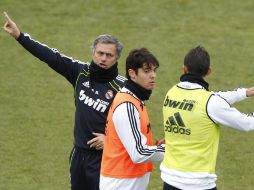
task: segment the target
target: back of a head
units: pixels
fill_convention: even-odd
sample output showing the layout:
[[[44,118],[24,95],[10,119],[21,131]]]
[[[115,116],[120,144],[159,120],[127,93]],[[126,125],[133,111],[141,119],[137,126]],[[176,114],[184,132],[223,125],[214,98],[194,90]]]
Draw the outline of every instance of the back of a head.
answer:
[[[189,73],[195,74],[199,75],[203,77],[207,74],[210,67],[210,57],[207,51],[203,47],[199,46],[197,46],[189,51],[187,55],[185,56],[184,60],[184,64],[187,68]]]
[[[97,36],[93,43],[91,47],[92,52],[94,52],[95,49],[97,44],[101,43],[104,44],[114,44],[116,46],[117,54],[117,58],[119,59],[121,55],[121,53],[123,49],[123,44],[115,37],[111,35],[106,34],[102,34],[102,35]]]
[[[128,73],[128,70],[131,69],[135,71],[137,74],[138,69],[143,67],[146,63],[148,67],[151,67],[152,65],[156,67],[159,67],[159,62],[157,59],[148,49],[144,48],[140,48],[138,49],[134,49],[131,51],[126,59],[126,76],[129,80],[130,78],[130,77]]]

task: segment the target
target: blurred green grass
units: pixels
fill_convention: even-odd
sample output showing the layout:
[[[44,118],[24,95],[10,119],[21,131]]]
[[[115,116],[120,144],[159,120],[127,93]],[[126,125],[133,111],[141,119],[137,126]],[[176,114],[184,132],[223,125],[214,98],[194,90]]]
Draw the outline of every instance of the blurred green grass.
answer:
[[[193,1],[185,0],[136,1],[132,0],[127,1],[75,0],[77,1],[58,0],[30,1],[0,0],[0,12],[7,11],[23,32],[28,32],[35,39],[59,50],[66,55],[85,61],[90,61],[90,45],[96,36],[103,33],[109,33],[119,37],[125,46],[122,57],[119,62],[120,73],[125,74],[124,65],[125,58],[130,50],[137,47],[146,47],[158,57],[160,64],[157,76],[157,85],[148,104],[149,111],[155,140],[163,137],[162,117],[162,103],[166,92],[174,84],[178,82],[184,57],[188,50],[197,45],[202,45],[210,52],[213,74],[207,79],[211,90],[231,89],[240,86],[248,87],[253,85],[254,56],[253,51],[254,36],[253,15],[254,2],[250,0],[241,1],[213,0],[204,1],[200,0]],[[64,78],[56,74],[45,65],[28,53],[3,30],[0,33],[0,109],[0,190],[37,189],[42,190],[69,189],[69,169],[68,156],[72,147],[74,106],[73,89]],[[218,181],[217,185],[219,190],[252,190],[254,185],[253,178],[253,168],[254,156],[252,151],[254,134],[241,132],[226,128],[222,128],[221,138],[217,168]],[[156,163],[155,170],[151,177],[149,190],[157,190],[162,189],[162,183],[159,172],[159,163]],[[254,100],[250,99],[236,105],[242,112],[252,112]]]

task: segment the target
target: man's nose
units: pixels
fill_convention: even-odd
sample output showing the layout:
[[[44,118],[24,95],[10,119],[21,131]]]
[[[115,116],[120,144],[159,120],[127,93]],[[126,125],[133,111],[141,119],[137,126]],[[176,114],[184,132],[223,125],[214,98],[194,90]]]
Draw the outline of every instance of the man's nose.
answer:
[[[101,58],[104,62],[107,58],[107,55],[105,54],[104,53],[101,57]]]
[[[153,71],[151,73],[151,78],[156,78],[156,73],[157,72]]]

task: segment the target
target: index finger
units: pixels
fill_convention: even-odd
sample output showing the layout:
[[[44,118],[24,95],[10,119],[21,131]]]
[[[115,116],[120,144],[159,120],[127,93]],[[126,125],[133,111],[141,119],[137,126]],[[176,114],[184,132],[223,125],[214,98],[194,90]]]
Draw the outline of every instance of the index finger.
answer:
[[[97,141],[97,137],[96,137],[92,139],[87,142],[87,144],[91,144]]]
[[[9,21],[11,20],[7,13],[4,11],[3,13],[6,19]]]

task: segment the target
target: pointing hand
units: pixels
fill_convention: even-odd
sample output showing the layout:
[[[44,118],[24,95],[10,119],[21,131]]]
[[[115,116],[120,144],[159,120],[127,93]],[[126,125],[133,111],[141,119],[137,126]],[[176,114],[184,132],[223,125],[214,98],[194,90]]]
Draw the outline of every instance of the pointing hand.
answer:
[[[6,12],[3,13],[5,17],[5,23],[3,27],[3,29],[16,39],[20,36],[20,31],[16,24],[13,22]]]

